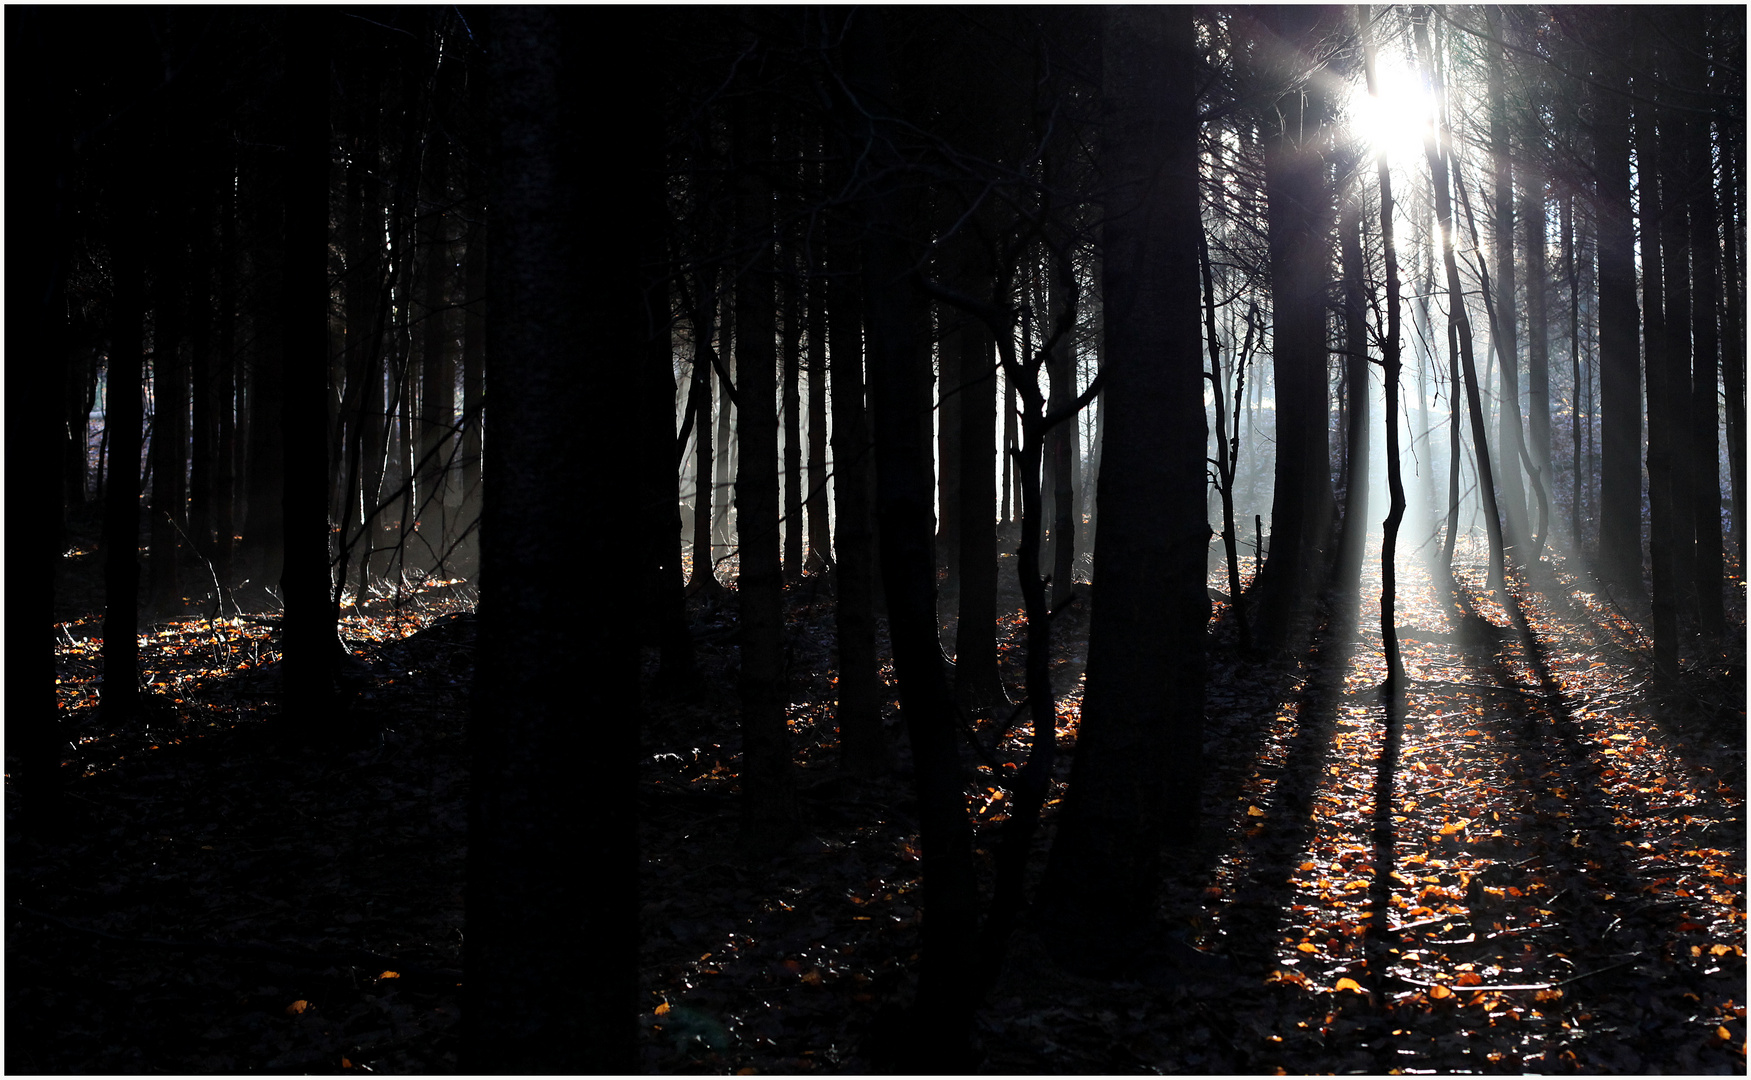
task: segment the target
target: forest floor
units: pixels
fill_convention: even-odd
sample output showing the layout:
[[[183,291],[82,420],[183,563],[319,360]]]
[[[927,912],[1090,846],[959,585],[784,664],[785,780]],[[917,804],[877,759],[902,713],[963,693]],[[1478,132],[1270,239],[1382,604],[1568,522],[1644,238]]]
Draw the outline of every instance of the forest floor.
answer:
[[[1647,675],[1647,644],[1632,624],[1557,561],[1512,590],[1518,605],[1483,595],[1476,553],[1463,549],[1451,598],[1424,572],[1400,576],[1408,687],[1385,700],[1377,617],[1340,603],[1320,613],[1303,648],[1270,662],[1240,655],[1225,616],[1211,647],[1203,842],[1170,866],[1163,916],[1185,941],[1226,962],[1149,987],[1085,980],[1058,968],[1025,922],[978,1026],[990,1073],[1745,1072],[1744,638],[1667,685]],[[61,700],[79,743],[65,836],[29,849],[7,831],[7,1072],[442,1072],[456,1069],[467,769],[464,733],[474,627],[463,588],[436,584],[345,620],[361,739],[349,747],[304,747],[278,719],[273,611],[190,612],[151,624],[141,658],[156,703],[150,727],[108,732],[94,707],[101,626],[92,559],[72,558],[62,580]],[[871,1072],[871,1019],[908,993],[919,931],[917,835],[895,702],[888,707],[899,767],[892,778],[860,781],[839,771],[833,727],[833,599],[821,578],[789,590],[792,731],[806,828],[793,851],[756,861],[738,849],[734,594],[690,606],[704,690],[696,700],[648,702],[641,778],[643,1067],[651,1072]],[[1080,610],[1062,621],[1054,666],[1063,751],[1074,751],[1087,623]],[[1005,813],[992,769],[980,765],[967,790],[984,839]],[[1006,618],[1005,669],[1019,673],[1022,623]],[[1014,602],[1013,563],[1004,559],[1005,600]],[[1001,743],[1000,756],[1025,752],[1020,735]]]

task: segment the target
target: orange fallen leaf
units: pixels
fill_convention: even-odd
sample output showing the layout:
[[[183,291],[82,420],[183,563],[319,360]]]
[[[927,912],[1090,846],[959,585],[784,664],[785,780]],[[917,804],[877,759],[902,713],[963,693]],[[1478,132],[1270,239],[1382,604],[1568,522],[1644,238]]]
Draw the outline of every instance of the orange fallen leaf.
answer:
[[[385,971],[380,974],[379,979],[394,979],[400,977],[398,972],[394,971]]]
[[[1474,971],[1468,971],[1460,974],[1457,980],[1457,984],[1461,986],[1478,986],[1483,984],[1483,977]]]
[[[1431,999],[1440,1000],[1453,996],[1453,991],[1445,985],[1437,984],[1429,989],[1428,995]]]
[[[1248,816],[1253,817],[1266,817],[1266,812],[1255,806],[1249,806],[1248,811]]]
[[[1358,993],[1366,993],[1363,989],[1354,979],[1347,977],[1343,977],[1338,980],[1334,987],[1334,992],[1348,990]]]
[[[1317,952],[1317,947],[1310,942],[1304,942],[1297,945],[1298,951],[1311,954]]]
[[[289,1015],[299,1015],[305,1012],[309,1007],[308,1001],[304,999],[300,999],[293,1002],[286,1007],[284,1012]]]
[[[671,1007],[669,1003],[665,1001],[657,1005],[654,1011],[654,1015],[662,1016],[671,1011]]]

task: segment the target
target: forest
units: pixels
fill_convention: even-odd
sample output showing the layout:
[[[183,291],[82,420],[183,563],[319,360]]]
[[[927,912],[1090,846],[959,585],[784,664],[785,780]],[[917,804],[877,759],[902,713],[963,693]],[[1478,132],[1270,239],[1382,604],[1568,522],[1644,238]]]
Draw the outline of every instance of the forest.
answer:
[[[5,1071],[17,1073],[1745,1073],[1746,10],[1740,6],[7,6]]]

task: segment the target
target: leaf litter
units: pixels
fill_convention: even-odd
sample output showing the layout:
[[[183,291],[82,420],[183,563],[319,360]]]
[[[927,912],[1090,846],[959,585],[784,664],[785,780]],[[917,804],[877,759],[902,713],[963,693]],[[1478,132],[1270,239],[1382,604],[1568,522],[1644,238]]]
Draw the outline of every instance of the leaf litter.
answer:
[[[1381,770],[1387,728],[1377,625],[1334,609],[1297,658],[1266,663],[1239,655],[1218,604],[1208,692],[1204,841],[1170,862],[1161,917],[1185,943],[1226,962],[1159,985],[1098,983],[1059,969],[1025,922],[978,1024],[989,1072],[1743,1072],[1745,1064],[1743,695],[1697,677],[1675,690],[1651,683],[1634,626],[1558,564],[1538,592],[1516,583],[1533,648],[1482,586],[1476,557],[1460,563],[1456,602],[1443,602],[1426,572],[1401,569],[1400,621],[1408,675],[1392,769]],[[462,730],[471,665],[469,617],[430,610],[398,622],[354,616],[355,688],[384,720],[376,745],[337,762],[302,758],[248,738],[273,690],[272,628],[263,621],[180,620],[153,628],[141,660],[174,721],[145,732],[104,732],[92,706],[95,618],[67,620],[60,654],[63,704],[80,735],[77,798],[90,822],[79,843],[13,877],[13,896],[49,919],[13,912],[8,924],[11,1067],[34,1071],[452,1071],[460,991],[432,976],[459,968],[465,777]],[[738,850],[735,595],[690,601],[704,691],[697,701],[648,700],[641,779],[642,1066],[653,1072],[864,1072],[872,1068],[868,1035],[881,1008],[908,999],[921,920],[916,810],[903,779],[857,780],[836,769],[831,587],[811,577],[787,595],[793,743],[807,828],[793,851],[756,863]],[[1004,779],[1024,750],[1013,733],[990,764],[968,766],[968,806],[985,844],[1005,813]],[[1087,618],[1073,614],[1057,629],[1060,744],[1073,750]],[[1025,621],[1012,609],[1002,625],[1005,675],[1019,681]],[[260,944],[263,954],[150,946],[147,940]],[[327,966],[281,962],[272,949],[339,956]],[[906,767],[890,670],[886,722]],[[1048,846],[1067,754],[1039,843]]]

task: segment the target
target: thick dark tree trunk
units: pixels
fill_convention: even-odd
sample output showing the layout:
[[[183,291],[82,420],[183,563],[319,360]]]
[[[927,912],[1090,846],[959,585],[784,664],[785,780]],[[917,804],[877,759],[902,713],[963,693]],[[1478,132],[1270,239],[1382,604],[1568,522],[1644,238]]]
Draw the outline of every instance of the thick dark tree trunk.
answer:
[[[1667,332],[1664,254],[1661,242],[1662,195],[1658,178],[1662,165],[1655,107],[1644,98],[1636,103],[1635,127],[1638,227],[1642,298],[1643,353],[1647,391],[1647,458],[1652,628],[1656,668],[1669,675],[1677,674],[1678,601],[1674,559],[1672,445],[1676,436],[1668,384],[1672,342]]]
[[[714,445],[713,370],[716,354],[713,343],[718,305],[717,290],[720,270],[716,264],[710,264],[697,274],[694,284],[692,387],[690,397],[696,407],[694,472],[695,494],[691,548],[691,576],[687,586],[688,593],[704,591],[717,592],[722,588],[715,575],[712,546],[712,532],[714,508]]]
[[[249,362],[248,407],[250,411],[247,468],[244,478],[247,493],[242,548],[243,574],[256,589],[278,586],[283,566],[283,484],[287,438],[282,423],[284,344],[283,310],[278,302],[284,290],[283,243],[284,172],[279,161],[268,162],[262,149],[257,147],[240,180],[240,206],[244,235],[239,239],[255,270],[255,294],[261,299],[252,312],[252,333],[246,353]]]
[[[171,178],[181,171],[171,167],[160,190],[161,226],[153,247],[160,260],[154,279],[151,438],[149,455],[152,462],[147,583],[148,608],[155,613],[173,613],[180,605],[177,559],[185,501],[187,371],[182,360],[182,341],[187,301],[186,214],[182,185]]]
[[[336,631],[337,607],[331,590],[328,518],[327,357],[328,261],[328,40],[333,32],[323,8],[300,8],[288,12],[283,108],[287,134],[287,160],[284,166],[283,303],[284,373],[279,422],[288,439],[296,439],[297,452],[288,455],[282,488],[283,566],[280,582],[285,611],[282,643],[284,682],[283,715],[305,733],[333,737],[342,731],[334,697],[341,647]]]
[[[740,688],[742,739],[742,841],[751,850],[770,853],[783,847],[797,827],[793,769],[788,741],[786,680],[783,650],[783,568],[781,563],[778,419],[777,413],[774,238],[771,186],[763,172],[773,153],[770,120],[765,112],[743,99],[731,121],[738,204],[739,250],[750,252],[735,282],[737,401],[739,408],[736,504],[739,563],[738,583],[741,660]]]
[[[1046,566],[1051,578],[1050,604],[1054,609],[1063,604],[1074,593],[1074,569],[1078,523],[1076,516],[1074,483],[1080,451],[1079,420],[1073,415],[1047,432],[1045,450],[1049,464],[1047,471],[1051,488],[1050,516],[1046,520],[1050,536],[1049,555]],[[1078,395],[1074,335],[1064,335],[1050,352],[1046,364],[1051,388],[1047,412],[1055,415],[1068,411]],[[1053,258],[1050,265],[1048,299],[1054,324],[1061,318],[1061,313],[1078,301],[1069,258]]]
[[[1746,380],[1744,238],[1746,222],[1743,210],[1744,183],[1744,136],[1741,131],[1736,138],[1723,134],[1720,216],[1723,226],[1723,291],[1725,296],[1724,319],[1722,330],[1722,372],[1725,397],[1727,452],[1731,483],[1731,539],[1740,558],[1740,580],[1744,580],[1746,492]]]
[[[217,426],[218,405],[213,390],[214,379],[212,287],[214,222],[210,207],[196,211],[191,220],[191,258],[189,284],[189,366],[191,390],[191,427],[187,533],[198,555],[209,558],[212,554],[215,462],[219,442]],[[196,174],[206,180],[204,168]]]
[[[1720,236],[1711,159],[1713,141],[1708,121],[1693,117],[1689,125],[1691,170],[1690,239],[1694,280],[1693,335],[1694,365],[1691,405],[1692,465],[1689,470],[1694,500],[1697,599],[1700,627],[1710,638],[1717,639],[1725,632],[1723,548],[1724,537],[1721,524],[1719,371],[1721,278],[1720,267]],[[1708,76],[1700,18],[1697,24],[1694,78],[1706,86]]]
[[[874,605],[872,456],[864,386],[863,316],[851,225],[835,215],[828,247],[828,301],[833,413],[833,477],[835,496],[836,627],[838,673],[836,719],[840,735],[842,760],[847,770],[862,776],[885,772],[892,767],[893,751],[883,727],[882,712],[885,690],[879,672]]]
[[[963,339],[968,316],[938,303],[935,312],[939,344],[937,350],[935,470],[937,475],[936,542],[939,563],[946,569],[943,586],[945,606],[957,597],[961,586],[962,452],[962,401],[964,348]]]
[[[1203,370],[1199,334],[1197,143],[1192,15],[1187,8],[1122,8],[1108,12],[1103,63],[1108,116],[1103,146],[1110,193],[1103,235],[1109,434],[1101,480],[1102,528],[1098,587],[1090,618],[1089,661],[1082,724],[1067,797],[1043,887],[1065,950],[1079,967],[1118,973],[1148,962],[1158,904],[1162,844],[1187,844],[1197,833],[1201,787],[1205,625],[1210,610],[1204,580],[1208,526],[1203,518],[1206,428],[1202,400]]]
[[[997,366],[993,334],[982,320],[958,316],[965,320],[957,337],[945,343],[945,351],[958,348],[960,437],[959,442],[959,612],[955,640],[955,691],[960,704],[975,714],[1008,703],[998,669],[996,632],[998,575],[995,464]],[[994,272],[990,256],[979,239],[969,236],[964,239],[961,283],[974,296],[978,289],[990,290]]]
[[[1327,239],[1332,218],[1331,193],[1322,159],[1327,106],[1324,84],[1317,75],[1303,87],[1295,86],[1268,111],[1264,158],[1274,339],[1273,363],[1277,402],[1275,479],[1269,552],[1260,581],[1260,638],[1276,649],[1287,643],[1292,624],[1308,603],[1310,588],[1322,579],[1334,504],[1330,479],[1326,290],[1330,275]],[[1287,6],[1262,13],[1272,54],[1268,62],[1274,71],[1286,74],[1303,70],[1318,41],[1324,8]]]
[[[601,407],[636,395],[628,354],[640,335],[638,279],[624,271],[638,259],[636,215],[601,214],[603,206],[631,206],[636,194],[626,171],[600,168],[595,146],[631,143],[628,114],[584,106],[609,95],[654,93],[638,55],[607,62],[591,49],[610,29],[588,10],[497,8],[476,32],[486,36],[497,152],[488,201],[494,215],[488,275],[493,317],[488,326],[495,426],[485,462],[479,650],[471,731],[465,1010],[460,1062],[465,1072],[632,1073],[637,1065],[637,642],[612,619],[579,618],[570,598],[553,586],[580,565],[611,568],[619,554],[618,514],[637,496],[633,472],[601,466],[636,441],[636,412]],[[554,656],[589,657],[595,676],[560,695],[527,692],[549,677]],[[603,611],[626,611],[637,601],[635,575],[604,573],[593,596]],[[591,762],[592,799],[577,798],[576,764]],[[592,478],[591,498],[555,498],[586,476]],[[611,31],[626,44],[644,40],[618,15]]]
[[[1601,436],[1599,569],[1605,578],[1637,595],[1641,593],[1642,400],[1639,340],[1641,313],[1635,290],[1634,229],[1630,196],[1630,138],[1627,99],[1622,92],[1623,78],[1616,60],[1607,63],[1593,92],[1596,195]],[[1624,47],[1622,34],[1610,34],[1604,44],[1609,51]]]
[[[76,506],[83,502],[85,435],[89,406],[68,425],[59,391],[65,385],[68,338],[66,292],[72,141],[66,114],[72,95],[64,71],[47,69],[14,85],[12,138],[31,147],[32,165],[11,177],[5,193],[13,250],[29,252],[29,259],[8,259],[6,349],[10,357],[4,385],[16,408],[6,427],[6,453],[12,463],[47,461],[42,467],[10,469],[7,508],[28,526],[12,529],[6,563],[9,590],[6,617],[9,700],[5,718],[7,784],[16,800],[8,836],[35,839],[62,826],[59,767],[66,743],[62,735],[54,650],[55,578],[64,548],[64,494]],[[76,13],[37,8],[7,14],[11,47],[39,55],[65,41]],[[63,491],[63,475],[73,441],[80,459],[76,491]],[[24,865],[24,844],[10,852],[10,868]],[[120,204],[118,216],[139,208]],[[36,400],[46,383],[48,400]],[[126,326],[118,307],[118,330]]]
[[[474,530],[480,514],[480,484],[483,441],[483,407],[487,312],[485,299],[488,240],[483,206],[477,202],[469,206],[463,258],[463,304],[461,476],[461,510],[458,520],[462,530]],[[478,199],[486,184],[477,167],[468,176],[472,197]],[[478,538],[471,533],[465,549],[477,566]]]
[[[238,431],[238,376],[236,285],[236,208],[233,159],[225,155],[219,179],[218,203],[219,233],[216,317],[218,321],[217,364],[214,392],[218,431],[214,485],[214,560],[219,579],[226,586],[232,585],[237,515],[237,478],[241,471],[238,465],[243,444]]]
[[[419,536],[414,546],[421,569],[434,569],[449,558],[450,531],[448,494],[453,485],[449,467],[456,452],[454,400],[456,367],[456,338],[450,305],[455,260],[445,212],[426,211],[424,341],[416,458],[420,500],[416,508]],[[437,207],[449,205],[449,141],[440,133],[433,133],[427,143],[427,201]]]
[[[139,708],[138,649],[140,569],[138,559],[140,472],[143,416],[143,343],[145,302],[142,230],[145,208],[137,205],[118,208],[112,242],[114,292],[104,407],[108,460],[103,527],[105,605],[102,654],[104,674],[100,705],[106,725],[131,724]]]
[[[1691,170],[1688,158],[1688,118],[1670,110],[1658,122],[1661,186],[1659,227],[1664,289],[1663,316],[1666,335],[1664,392],[1668,440],[1670,522],[1668,526],[1674,598],[1682,618],[1694,620],[1697,613],[1697,592],[1692,472],[1704,466],[1690,457],[1694,443],[1691,414],[1692,301],[1689,222]],[[1711,459],[1709,466],[1718,471],[1718,459]],[[1681,16],[1680,28],[1689,19]]]
[[[848,18],[842,45],[849,90],[857,99],[843,110],[849,147],[871,173],[853,179],[869,186],[863,205],[863,287],[877,479],[876,495],[881,564],[901,707],[912,748],[922,851],[923,910],[918,985],[908,1025],[911,1044],[907,1065],[955,1073],[969,1068],[972,1007],[962,986],[973,964],[978,915],[972,832],[966,809],[955,733],[958,722],[937,631],[934,558],[931,377],[927,303],[916,281],[917,256],[901,240],[923,216],[915,194],[905,188],[885,131],[877,133],[875,116],[892,115],[894,94],[884,15],[876,9],[858,9]]]
[[[1527,433],[1529,455],[1532,461],[1533,485],[1548,490],[1550,485],[1551,442],[1549,334],[1547,325],[1549,276],[1544,185],[1527,170],[1522,177],[1519,217],[1524,231],[1525,289],[1528,348],[1527,355]]]
[[[1571,193],[1560,198],[1560,243],[1564,278],[1569,294],[1569,333],[1572,371],[1570,400],[1571,468],[1570,536],[1574,554],[1581,555],[1585,548],[1582,522],[1585,515],[1586,488],[1583,473],[1582,441],[1584,428],[1591,420],[1583,408],[1583,376],[1580,347],[1580,276],[1576,249],[1575,220],[1575,196]]]

